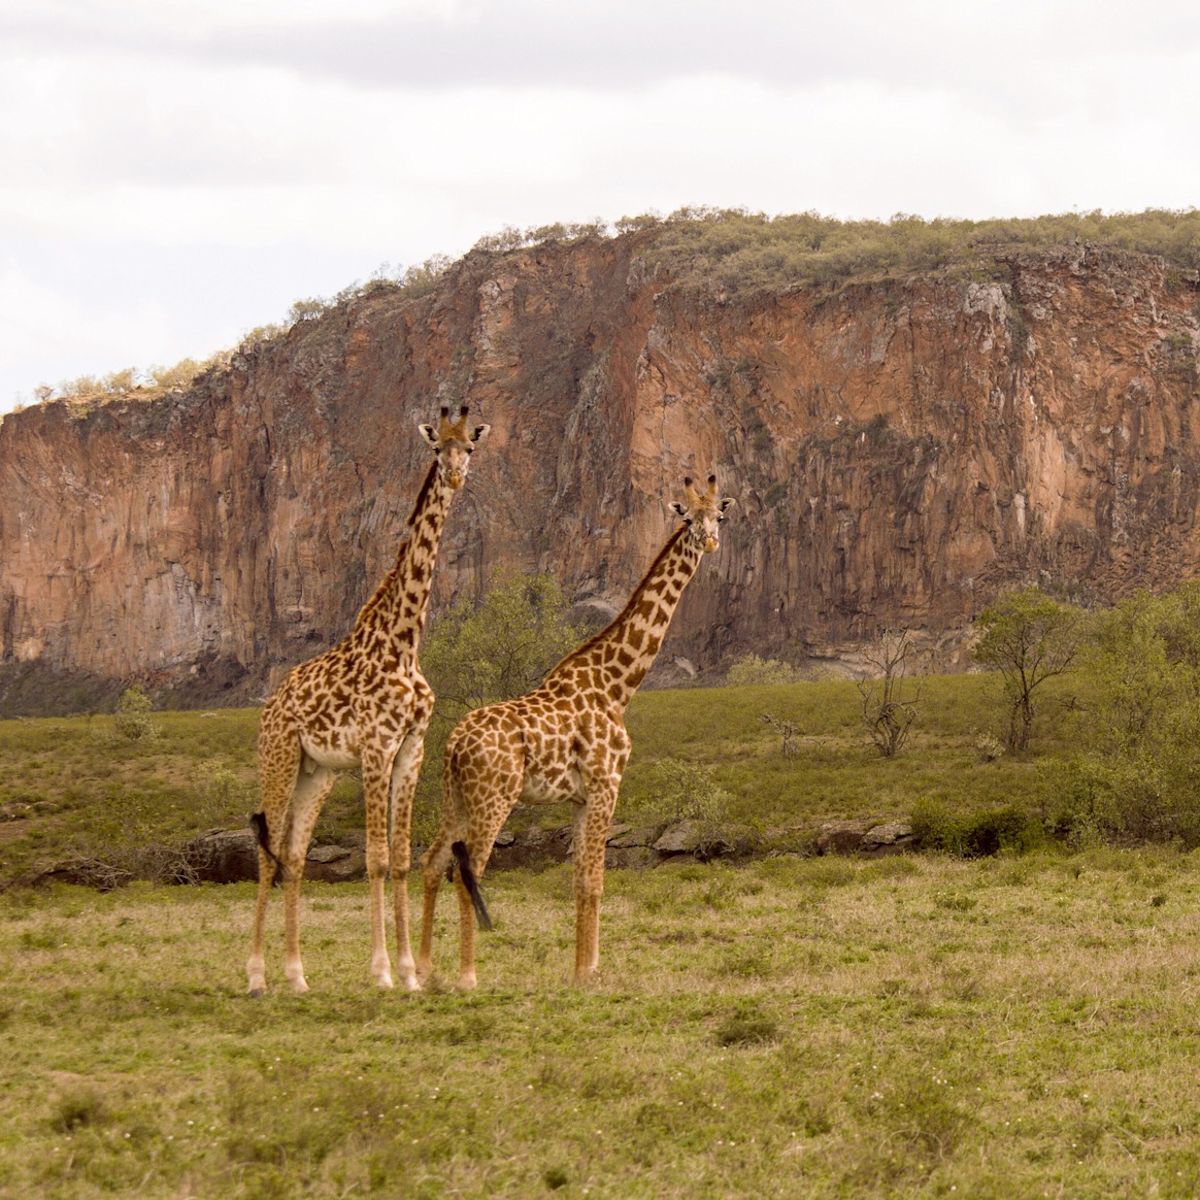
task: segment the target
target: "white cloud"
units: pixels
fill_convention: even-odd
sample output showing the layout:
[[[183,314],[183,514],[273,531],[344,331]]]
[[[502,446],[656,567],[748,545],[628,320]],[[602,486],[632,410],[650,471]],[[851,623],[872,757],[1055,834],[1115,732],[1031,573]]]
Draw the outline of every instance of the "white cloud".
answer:
[[[393,3],[389,0],[71,3],[50,0],[0,19],[0,246],[6,311],[20,311],[22,335],[0,360],[0,407],[41,380],[207,353],[252,325],[279,318],[292,298],[333,292],[383,261],[411,263],[438,251],[457,253],[494,229],[711,203],[780,212],[812,208],[842,216],[1031,214],[1072,208],[1190,207],[1200,196],[1200,162],[1190,150],[1200,91],[1200,22],[1192,4],[1161,3],[1136,12],[1111,2],[952,4],[939,0],[833,6],[788,2],[551,4],[547,1]]]

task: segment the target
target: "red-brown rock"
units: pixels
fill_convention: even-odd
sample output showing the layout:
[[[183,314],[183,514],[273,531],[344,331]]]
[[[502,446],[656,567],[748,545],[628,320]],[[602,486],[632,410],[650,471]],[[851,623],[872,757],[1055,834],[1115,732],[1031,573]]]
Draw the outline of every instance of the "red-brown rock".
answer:
[[[1108,597],[1193,576],[1200,561],[1196,285],[1167,274],[1160,259],[1082,248],[1008,258],[988,283],[939,274],[722,301],[670,287],[670,274],[645,268],[639,235],[467,257],[430,295],[411,300],[383,286],[244,354],[179,397],[112,402],[82,413],[59,401],[11,415],[0,426],[0,660],[24,708],[40,686],[141,679],[181,702],[258,696],[286,667],[340,638],[394,555],[427,455],[414,427],[442,402],[466,399],[495,428],[450,516],[434,588],[434,610],[457,594],[476,594],[495,566],[554,572],[572,600],[608,611],[622,602],[671,527],[665,505],[685,472],[715,469],[738,502],[716,561],[706,564],[684,597],[664,653],[709,669],[741,650],[841,658],[885,625],[914,627],[941,666],[962,662],[961,635],[968,620],[1006,584],[1038,580],[1083,597]]]

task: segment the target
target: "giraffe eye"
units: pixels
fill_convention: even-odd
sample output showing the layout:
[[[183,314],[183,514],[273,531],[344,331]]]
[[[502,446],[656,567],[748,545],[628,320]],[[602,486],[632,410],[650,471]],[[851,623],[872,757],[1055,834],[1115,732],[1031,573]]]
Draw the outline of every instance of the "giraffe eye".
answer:
[[[469,455],[474,453],[474,446],[469,445],[465,447],[465,452]]]

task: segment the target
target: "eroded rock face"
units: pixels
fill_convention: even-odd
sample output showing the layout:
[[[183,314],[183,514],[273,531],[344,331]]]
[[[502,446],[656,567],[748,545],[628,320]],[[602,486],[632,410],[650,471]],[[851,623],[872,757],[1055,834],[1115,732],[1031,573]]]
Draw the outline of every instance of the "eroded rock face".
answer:
[[[660,661],[686,660],[704,672],[742,650],[840,660],[886,625],[916,628],[939,666],[962,662],[961,630],[1004,585],[1041,579],[1090,598],[1172,583],[1197,571],[1200,452],[1195,283],[1167,276],[1159,260],[1081,248],[999,261],[992,281],[932,276],[723,302],[670,288],[670,275],[645,269],[639,235],[465,259],[431,295],[408,301],[386,287],[307,322],[171,399],[111,403],[79,416],[61,402],[7,416],[0,427],[0,654],[10,673],[23,671],[22,706],[28,708],[30,669],[157,685],[176,703],[259,696],[285,668],[340,638],[394,556],[428,457],[414,427],[444,402],[468,401],[494,429],[449,517],[432,598],[435,610],[459,594],[477,594],[493,567],[553,571],[574,601],[602,612],[618,609],[672,528],[665,506],[685,472],[715,469],[739,505],[680,606]]]

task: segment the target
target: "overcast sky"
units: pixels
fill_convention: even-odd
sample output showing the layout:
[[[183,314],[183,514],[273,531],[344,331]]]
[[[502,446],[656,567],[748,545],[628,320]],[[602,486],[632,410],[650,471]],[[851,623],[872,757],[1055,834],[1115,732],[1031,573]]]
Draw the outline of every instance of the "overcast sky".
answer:
[[[708,204],[782,213],[813,209],[842,217],[1032,215],[1075,208],[1117,210],[1200,205],[1200,3],[1102,0],[738,0],[491,0],[0,0],[0,412],[45,382],[208,355],[257,325],[281,319],[294,299],[331,294],[386,263],[408,265],[438,252],[456,255],[497,229]]]

